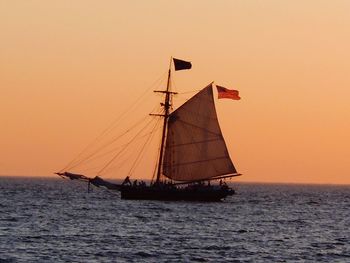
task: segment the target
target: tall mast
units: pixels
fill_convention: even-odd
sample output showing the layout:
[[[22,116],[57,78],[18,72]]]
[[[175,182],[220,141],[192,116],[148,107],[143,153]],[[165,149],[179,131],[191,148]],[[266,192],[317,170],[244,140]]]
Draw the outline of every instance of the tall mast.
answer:
[[[163,158],[164,146],[166,135],[167,126],[167,122],[169,114],[170,106],[171,94],[174,94],[170,90],[171,67],[171,63],[172,59],[171,57],[168,73],[167,87],[165,91],[158,91],[166,94],[165,95],[164,103],[160,104],[164,107],[164,115],[161,116],[164,118],[163,126],[161,144],[160,153],[159,157],[157,174],[156,183],[158,183],[160,179]]]

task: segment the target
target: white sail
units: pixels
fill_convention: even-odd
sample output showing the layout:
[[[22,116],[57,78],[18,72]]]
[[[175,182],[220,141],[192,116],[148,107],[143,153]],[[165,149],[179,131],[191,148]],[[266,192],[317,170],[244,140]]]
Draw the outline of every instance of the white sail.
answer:
[[[169,115],[167,137],[163,162],[163,174],[167,177],[177,181],[189,181],[207,179],[228,174],[236,173],[236,170],[229,156],[225,142],[218,122],[213,96],[212,83],[198,93],[176,110]]]

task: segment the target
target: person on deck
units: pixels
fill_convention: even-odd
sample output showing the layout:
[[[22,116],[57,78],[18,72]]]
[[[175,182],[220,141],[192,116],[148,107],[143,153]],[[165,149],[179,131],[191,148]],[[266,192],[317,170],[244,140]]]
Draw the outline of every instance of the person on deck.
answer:
[[[124,180],[122,184],[123,185],[127,185],[131,186],[132,185],[130,179],[128,175]]]

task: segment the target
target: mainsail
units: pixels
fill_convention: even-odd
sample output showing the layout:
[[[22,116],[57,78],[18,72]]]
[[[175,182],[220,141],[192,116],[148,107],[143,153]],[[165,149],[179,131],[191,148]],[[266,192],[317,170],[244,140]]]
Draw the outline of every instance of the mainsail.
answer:
[[[237,173],[235,168],[229,156],[225,142],[218,122],[213,95],[212,84],[210,84],[169,115],[167,136],[162,171],[165,176],[176,181],[191,181],[208,179],[224,175]]]

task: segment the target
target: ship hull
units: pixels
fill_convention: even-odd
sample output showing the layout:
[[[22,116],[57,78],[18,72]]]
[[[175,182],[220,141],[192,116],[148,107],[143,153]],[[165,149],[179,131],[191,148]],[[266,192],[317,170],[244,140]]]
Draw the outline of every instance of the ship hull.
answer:
[[[159,187],[154,187],[150,186],[148,187],[123,187],[120,189],[121,193],[121,199],[132,200],[151,200],[174,201],[189,201],[212,202],[217,202],[222,200],[228,196],[234,194],[234,190],[229,188],[209,188],[197,189],[179,188],[175,188],[163,189]]]

